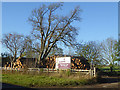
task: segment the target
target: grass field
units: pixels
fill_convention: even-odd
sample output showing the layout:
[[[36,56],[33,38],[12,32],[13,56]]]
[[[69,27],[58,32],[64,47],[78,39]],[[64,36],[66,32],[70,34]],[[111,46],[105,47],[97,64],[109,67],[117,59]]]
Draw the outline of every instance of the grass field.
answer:
[[[3,71],[2,78],[2,82],[5,83],[11,84],[18,85],[26,87],[52,87],[50,86],[55,87],[66,87],[73,86],[71,87],[81,85],[86,85],[95,83],[95,81],[96,80],[92,79],[81,78],[77,79],[71,77],[71,79],[69,75],[69,77],[56,76],[41,74],[43,75],[31,75],[27,74],[13,73],[4,73]]]
[[[100,70],[104,70],[105,71],[110,72],[110,67],[106,66],[105,67],[101,67]],[[119,66],[115,66],[114,68],[113,66],[113,71],[120,71],[120,67]]]
[[[104,75],[109,76],[120,76],[120,67],[118,66],[113,67],[113,69],[111,73],[110,67],[106,66],[105,67],[101,67],[99,68],[101,72],[101,76],[102,75],[106,76]]]

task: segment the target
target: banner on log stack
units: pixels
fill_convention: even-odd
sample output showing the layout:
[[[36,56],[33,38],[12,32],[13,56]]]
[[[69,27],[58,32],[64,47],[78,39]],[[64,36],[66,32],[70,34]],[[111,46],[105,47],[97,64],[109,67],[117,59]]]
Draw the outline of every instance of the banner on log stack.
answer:
[[[56,69],[71,69],[71,57],[59,57],[57,58],[56,59]]]

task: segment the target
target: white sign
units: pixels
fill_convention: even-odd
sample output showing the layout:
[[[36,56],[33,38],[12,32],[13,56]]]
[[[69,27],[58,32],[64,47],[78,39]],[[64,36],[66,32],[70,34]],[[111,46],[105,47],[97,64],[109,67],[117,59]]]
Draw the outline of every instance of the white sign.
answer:
[[[58,57],[60,58],[56,58],[56,69],[70,69],[71,67],[71,57]]]

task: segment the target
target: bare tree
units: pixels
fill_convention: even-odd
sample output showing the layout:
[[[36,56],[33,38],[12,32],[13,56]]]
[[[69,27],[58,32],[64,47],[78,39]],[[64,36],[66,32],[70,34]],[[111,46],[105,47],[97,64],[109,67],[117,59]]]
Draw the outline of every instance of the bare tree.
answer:
[[[103,60],[107,61],[110,67],[112,73],[112,68],[114,64],[114,61],[116,61],[118,57],[118,44],[117,40],[116,40],[112,38],[107,38],[106,40],[101,43],[101,52],[103,59]]]
[[[52,48],[48,56],[59,55],[63,55],[63,49],[58,47],[57,45],[53,48]]]
[[[76,21],[80,21],[80,19],[79,15],[80,11],[81,11],[79,7],[77,7],[72,11],[70,15],[66,16],[60,16],[58,12],[58,14],[56,13],[57,9],[59,12],[60,7],[63,6],[63,3],[55,3],[51,4],[49,6],[43,5],[39,8],[32,11],[32,15],[29,17],[29,21],[32,23],[33,29],[32,33],[35,38],[37,43],[39,43],[39,49],[36,50],[39,52],[39,62],[44,60],[48,55],[53,47],[55,47],[55,46],[58,42],[62,42],[66,45],[73,45],[75,40],[75,36],[77,35],[77,31],[76,26],[75,28],[72,24],[72,22]]]
[[[9,34],[4,34],[2,41],[3,45],[8,49],[11,56],[10,58],[11,62],[11,66],[12,68],[12,64],[16,59],[18,55],[20,59],[22,57],[25,50],[27,46],[27,39],[22,35],[20,35],[16,33],[7,33]]]
[[[35,45],[33,41],[35,40],[31,38],[33,37],[29,36],[27,38],[28,43],[27,41],[27,46],[25,52],[25,57],[28,58],[38,58],[39,54],[38,52],[39,46],[36,42]]]
[[[120,40],[119,38],[118,45],[118,52],[117,57],[118,55],[117,62],[118,60],[118,65],[120,65]]]
[[[77,55],[83,56],[84,57],[88,60],[91,65],[97,66],[101,64],[101,60],[100,53],[99,43],[98,43],[94,41],[88,41],[90,42],[86,42],[83,44],[78,44],[77,46],[77,50],[76,51]]]

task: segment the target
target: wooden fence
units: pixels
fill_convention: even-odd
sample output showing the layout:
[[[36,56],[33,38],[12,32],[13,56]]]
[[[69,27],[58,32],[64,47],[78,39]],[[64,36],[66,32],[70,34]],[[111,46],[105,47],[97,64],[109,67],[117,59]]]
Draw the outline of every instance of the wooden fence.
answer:
[[[75,69],[71,69],[69,70],[73,73],[83,72],[90,75],[90,77],[96,77],[96,68],[94,66],[94,69],[87,70]],[[42,72],[58,72],[58,74],[60,70],[59,69],[55,69],[41,68],[28,68],[27,71],[35,71],[40,72],[42,70],[44,71]],[[3,67],[2,66],[2,70],[13,70],[20,71],[24,71],[24,69],[14,69],[10,67],[5,67],[7,68]],[[68,69],[62,69],[66,71]],[[40,69],[41,69],[41,70],[40,70]]]

